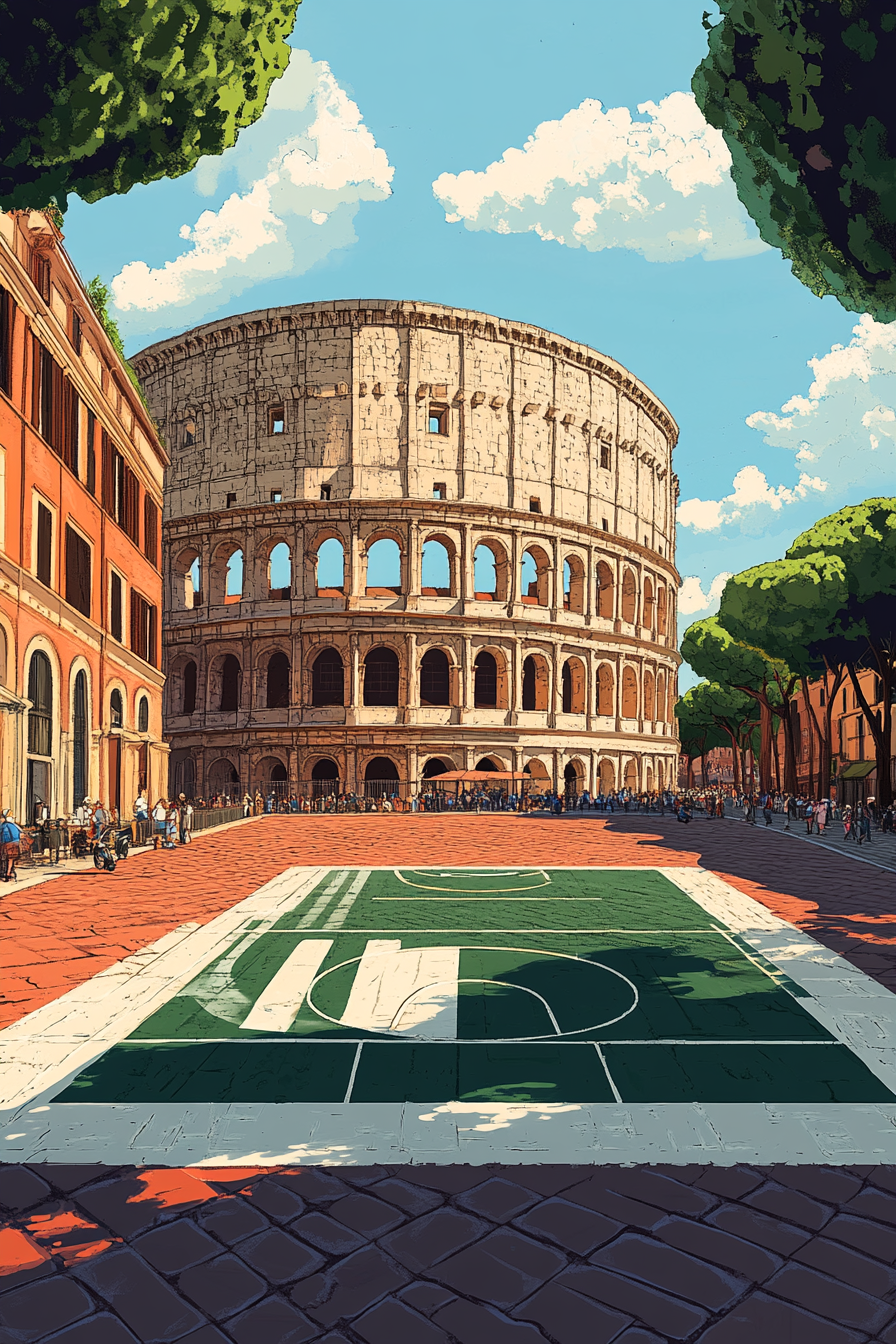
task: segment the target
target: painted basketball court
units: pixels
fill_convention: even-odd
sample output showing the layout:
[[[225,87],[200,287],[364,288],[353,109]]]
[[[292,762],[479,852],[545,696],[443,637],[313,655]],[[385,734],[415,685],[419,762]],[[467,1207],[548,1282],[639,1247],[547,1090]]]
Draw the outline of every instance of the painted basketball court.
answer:
[[[203,928],[187,924],[4,1030],[4,1160],[202,1163],[791,1161],[835,1161],[839,1134],[848,1135],[850,1161],[896,1161],[896,999],[888,990],[724,881],[700,868],[445,867],[289,868]]]

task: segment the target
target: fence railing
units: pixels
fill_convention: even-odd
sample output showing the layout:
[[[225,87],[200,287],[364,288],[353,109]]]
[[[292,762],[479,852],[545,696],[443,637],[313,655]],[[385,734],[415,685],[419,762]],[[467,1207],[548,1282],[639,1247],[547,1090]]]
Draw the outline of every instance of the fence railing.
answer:
[[[193,817],[193,832],[204,830],[236,820],[243,816],[244,811],[242,806],[194,808]]]

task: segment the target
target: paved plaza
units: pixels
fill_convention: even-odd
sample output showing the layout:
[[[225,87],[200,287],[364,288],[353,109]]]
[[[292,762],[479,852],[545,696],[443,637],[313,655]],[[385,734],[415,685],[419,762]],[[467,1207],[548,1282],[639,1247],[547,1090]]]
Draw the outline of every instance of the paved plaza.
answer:
[[[892,934],[893,873],[863,856],[738,823],[622,815],[611,819],[486,816],[263,817],[201,836],[188,849],[132,855],[113,875],[84,872],[1,892],[4,969],[0,1268],[0,1342],[108,1344],[124,1341],[392,1342],[693,1341],[896,1341],[896,939]]]

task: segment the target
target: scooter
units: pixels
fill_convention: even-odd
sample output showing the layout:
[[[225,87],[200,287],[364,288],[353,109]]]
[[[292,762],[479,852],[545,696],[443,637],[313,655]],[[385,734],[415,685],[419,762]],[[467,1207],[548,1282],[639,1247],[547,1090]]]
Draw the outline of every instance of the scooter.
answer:
[[[130,842],[129,830],[117,830],[111,825],[102,831],[94,846],[93,855],[95,867],[99,870],[114,872],[118,861],[127,858]]]

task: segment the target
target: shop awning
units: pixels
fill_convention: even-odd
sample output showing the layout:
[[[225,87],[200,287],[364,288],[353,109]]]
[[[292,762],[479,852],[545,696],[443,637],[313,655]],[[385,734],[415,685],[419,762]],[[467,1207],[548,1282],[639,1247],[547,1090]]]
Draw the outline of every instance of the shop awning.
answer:
[[[867,777],[876,767],[876,761],[852,762],[840,771],[840,779],[862,779]]]

